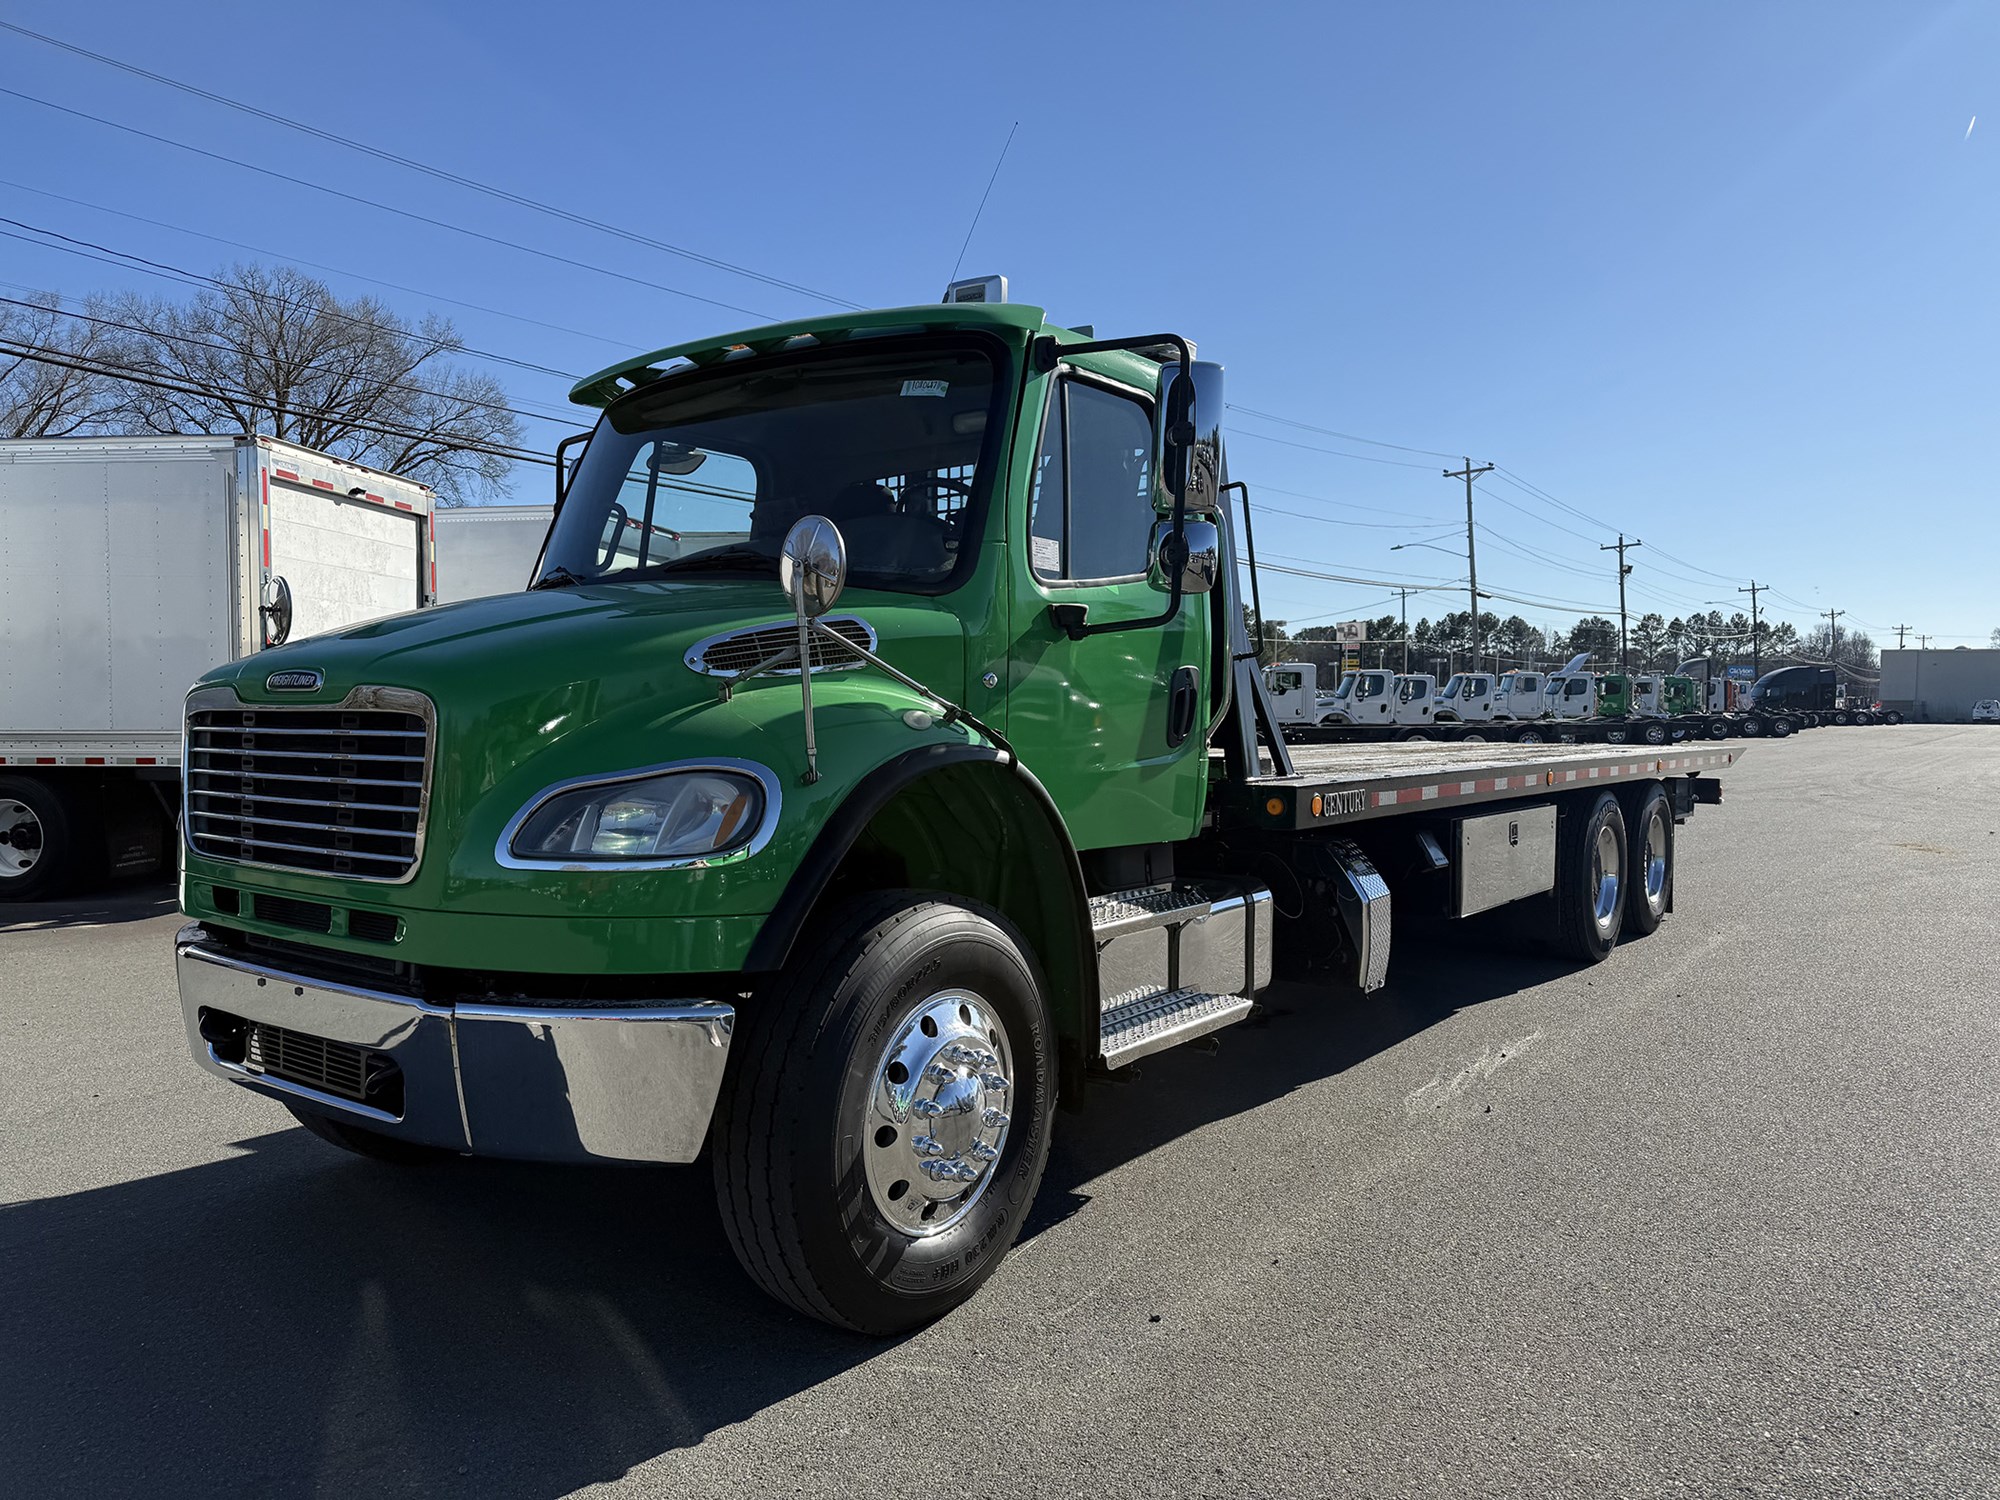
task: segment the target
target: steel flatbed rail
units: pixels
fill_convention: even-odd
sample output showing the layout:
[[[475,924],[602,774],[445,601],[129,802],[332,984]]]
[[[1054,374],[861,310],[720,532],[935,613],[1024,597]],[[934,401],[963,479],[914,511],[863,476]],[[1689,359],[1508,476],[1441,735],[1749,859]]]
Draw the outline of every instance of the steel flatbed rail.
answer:
[[[1488,802],[1521,800],[1525,794],[1568,790],[1641,778],[1665,778],[1725,769],[1744,753],[1741,746],[1616,747],[1403,742],[1370,746],[1290,746],[1296,774],[1288,778],[1263,773],[1235,789],[1226,814],[1229,821],[1268,831],[1299,830],[1341,825],[1418,810],[1426,804],[1456,807]]]

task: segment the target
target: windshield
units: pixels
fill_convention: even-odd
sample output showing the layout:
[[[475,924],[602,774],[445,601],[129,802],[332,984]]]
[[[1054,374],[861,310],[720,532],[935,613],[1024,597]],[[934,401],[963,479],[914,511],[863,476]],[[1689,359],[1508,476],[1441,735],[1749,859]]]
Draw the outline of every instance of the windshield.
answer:
[[[1439,696],[1444,699],[1452,699],[1457,697],[1464,682],[1464,678],[1460,675],[1454,675],[1448,682]]]
[[[1351,673],[1342,677],[1333,695],[1337,699],[1346,699],[1351,696],[1355,688],[1357,680],[1357,675]]]
[[[657,392],[644,388],[610,407],[590,440],[552,530],[540,578],[543,585],[709,573],[774,577],[783,538],[798,518],[815,513],[832,518],[847,544],[850,579],[859,586],[933,593],[947,585],[970,543],[990,464],[987,437],[1002,390],[991,358],[979,348],[927,346],[816,356],[669,379]]]

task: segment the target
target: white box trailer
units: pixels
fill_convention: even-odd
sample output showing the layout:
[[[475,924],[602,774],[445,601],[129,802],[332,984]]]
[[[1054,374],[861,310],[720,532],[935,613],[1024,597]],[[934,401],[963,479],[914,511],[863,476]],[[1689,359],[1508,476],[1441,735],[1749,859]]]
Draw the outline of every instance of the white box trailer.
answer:
[[[551,522],[554,507],[549,504],[471,506],[439,509],[434,516],[437,545],[437,603],[445,603],[522,591],[528,584]]]
[[[435,597],[432,492],[424,485],[259,436],[36,439],[0,441],[0,900],[49,895],[95,873],[137,871],[159,863],[178,796],[183,698],[195,679],[210,667],[277,643],[428,605]]]

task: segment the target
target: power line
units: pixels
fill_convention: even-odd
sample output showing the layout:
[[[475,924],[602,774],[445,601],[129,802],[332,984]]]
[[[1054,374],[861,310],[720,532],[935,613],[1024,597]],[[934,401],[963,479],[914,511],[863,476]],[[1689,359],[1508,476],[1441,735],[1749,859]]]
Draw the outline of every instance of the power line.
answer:
[[[265,167],[16,90],[0,87],[1,94],[276,180],[524,254],[770,322],[767,313],[510,240],[443,219],[436,218]]]
[[[1267,421],[1340,439],[1448,460],[1456,456],[1449,452],[1419,448],[1370,438],[1323,427],[1232,403],[1226,403],[1228,409]]]
[[[853,309],[861,308],[860,304],[717,257],[694,251],[506,189],[347,137],[35,31],[13,22],[0,21],[0,28],[195,97],[431,177],[519,206],[696,263],[801,295]],[[714,305],[745,311],[720,302]]]
[[[82,199],[0,178],[0,185],[83,208],[291,264],[309,267],[335,275],[480,313],[629,350],[632,341],[577,329],[368,275],[334,265],[276,251]]]
[[[302,407],[290,409],[298,414],[330,418],[360,432],[443,446],[447,452],[470,452],[553,468],[556,461],[550,456],[502,445],[447,441],[438,434],[374,419],[364,420],[327,408]],[[213,399],[215,392],[162,378],[109,362],[79,360],[47,347],[0,338],[0,352],[38,363],[60,367],[179,394]],[[261,399],[244,392],[225,389],[224,394],[253,404]]]
[[[972,219],[951,272],[947,279],[947,284],[956,281],[967,249],[1007,155],[1018,128],[1019,121],[1015,120],[1010,130]]]
[[[0,304],[50,312],[58,316],[195,348],[207,348],[244,358],[251,357],[245,351],[220,342],[171,333],[137,324],[15,298],[0,297]],[[574,419],[567,413],[548,414],[454,393],[427,386],[392,382],[378,386],[380,390],[425,395],[557,425],[574,426]],[[309,363],[298,367],[299,373],[325,372],[326,367]],[[384,328],[385,332],[396,333],[400,331]],[[433,346],[440,351],[447,346]]]
[[[1432,465],[1366,455],[1356,454],[1329,449],[1232,426],[1226,429],[1233,434],[1305,450],[1353,460],[1417,469],[1429,469]]]
[[[128,270],[136,270],[189,285],[255,295],[246,285],[155,260],[0,215],[0,222],[65,243],[52,246],[0,228],[0,236],[73,254]],[[572,382],[580,378],[578,374],[465,345],[451,345],[416,331],[412,337],[461,354]],[[325,316],[348,322],[366,321],[332,309],[323,309]],[[289,306],[299,306],[297,300],[274,296],[274,300]]]

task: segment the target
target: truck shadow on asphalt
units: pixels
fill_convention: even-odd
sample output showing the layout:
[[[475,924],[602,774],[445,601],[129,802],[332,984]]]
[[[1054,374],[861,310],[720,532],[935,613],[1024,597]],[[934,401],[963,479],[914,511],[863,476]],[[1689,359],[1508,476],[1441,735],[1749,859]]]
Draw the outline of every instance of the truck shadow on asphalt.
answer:
[[[0,1211],[0,1259],[10,1282],[0,1325],[0,1466],[16,1493],[558,1495],[605,1480],[862,1365],[894,1346],[838,1333],[779,1309],[742,1278],[725,1244],[705,1169],[561,1169],[475,1161],[402,1171],[344,1158],[295,1128],[240,1142],[241,1156]],[[1400,982],[1372,998],[1281,986],[1267,1020],[1233,1028],[1216,1056],[1169,1054],[1149,1061],[1139,1082],[1092,1089],[1087,1127],[1064,1115],[1029,1235],[1088,1209],[1079,1187],[1199,1126],[1255,1109],[1396,1045],[1468,1005],[1554,977],[1558,965],[1438,952],[1403,954]]]
[[[169,915],[177,910],[177,893],[173,879],[151,876],[82,896],[57,901],[0,903],[0,935],[16,932],[112,925]]]

